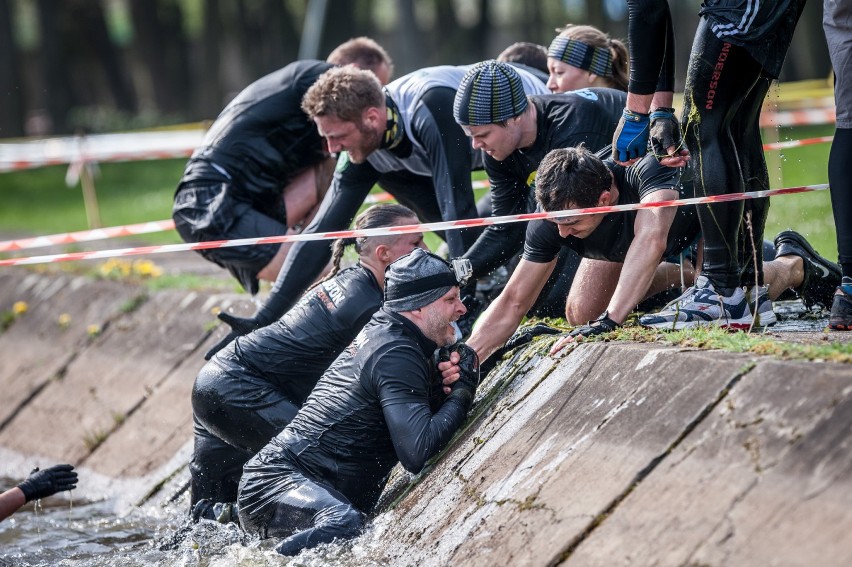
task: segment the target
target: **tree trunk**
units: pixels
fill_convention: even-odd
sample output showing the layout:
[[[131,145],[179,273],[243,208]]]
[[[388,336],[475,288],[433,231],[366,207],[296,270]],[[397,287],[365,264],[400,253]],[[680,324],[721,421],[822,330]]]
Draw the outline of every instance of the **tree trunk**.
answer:
[[[154,98],[156,108],[163,113],[182,113],[187,109],[188,66],[182,28],[181,12],[174,0],[158,0],[153,2],[129,2],[136,36],[136,42]]]
[[[0,52],[7,55],[0,58],[0,138],[17,137],[24,135],[24,105],[23,78],[20,73],[19,59],[21,55],[15,45],[13,35],[12,14],[9,0],[0,0]]]
[[[43,126],[37,134],[67,133],[67,111],[72,107],[72,103],[65,57],[65,47],[62,40],[59,25],[63,18],[63,3],[57,0],[37,0],[39,28],[41,41],[40,60],[40,72],[41,86],[38,90],[44,98],[38,97],[34,111],[41,112],[39,105],[43,105],[46,114]]]
[[[203,22],[200,41],[200,71],[195,78],[196,92],[199,103],[199,115],[193,115],[192,118],[214,119],[218,114],[224,105],[224,92],[220,78],[221,71],[220,67],[221,61],[220,44],[222,31],[219,0],[205,0],[203,7]]]
[[[104,86],[109,92],[116,108],[126,112],[135,112],[137,108],[135,93],[130,85],[125,66],[121,60],[119,51],[110,39],[102,7],[98,2],[79,1],[70,2],[66,0],[68,8],[67,35],[63,34],[67,39],[69,47],[73,46],[73,53],[79,60],[76,67],[80,69],[85,82],[96,84],[105,79]],[[96,95],[93,100],[85,100],[90,105],[104,104]]]

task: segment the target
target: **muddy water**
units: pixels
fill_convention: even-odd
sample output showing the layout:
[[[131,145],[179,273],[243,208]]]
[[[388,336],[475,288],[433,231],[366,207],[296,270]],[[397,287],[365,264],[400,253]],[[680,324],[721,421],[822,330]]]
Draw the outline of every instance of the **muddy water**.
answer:
[[[164,508],[157,506],[135,508],[128,513],[117,513],[113,501],[69,503],[52,497],[37,511],[31,502],[0,524],[0,567],[13,566],[80,566],[124,567],[129,566],[235,566],[248,567],[274,565],[323,566],[376,566],[385,564],[380,560],[383,528],[390,520],[388,515],[379,517],[361,538],[341,544],[332,544],[304,552],[296,559],[289,559],[274,553],[274,541],[261,541],[247,537],[234,525],[222,525],[206,521],[190,527],[185,524],[185,505],[180,503]],[[0,478],[0,487],[15,484],[9,479]],[[176,541],[175,534],[184,536]]]

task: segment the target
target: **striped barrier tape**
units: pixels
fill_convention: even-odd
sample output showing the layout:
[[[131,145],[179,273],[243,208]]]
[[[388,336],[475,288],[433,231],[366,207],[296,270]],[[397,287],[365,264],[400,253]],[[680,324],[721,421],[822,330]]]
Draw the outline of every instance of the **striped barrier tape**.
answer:
[[[106,134],[81,138],[65,138],[23,143],[0,143],[0,173],[54,165],[71,164],[82,162],[116,162],[188,158],[203,141],[204,130],[189,130],[169,132],[148,132],[129,134]],[[761,115],[761,127],[833,123],[835,119],[835,109],[812,109],[765,113]],[[805,141],[796,141],[801,142],[787,146],[805,145]],[[763,149],[772,149],[773,144],[766,144]]]
[[[0,253],[58,245],[69,244],[145,234],[168,231],[175,228],[173,220],[161,220],[121,226],[64,233],[13,240],[0,241]],[[369,194],[365,200],[365,204],[371,204],[387,202],[393,200],[393,196],[385,192]],[[488,188],[490,183],[486,180],[472,181],[473,189]]]
[[[666,207],[725,202],[823,190],[828,188],[827,184],[788,188],[683,199],[556,211],[471,219],[357,230],[348,230],[306,234],[289,235],[152,246],[58,254],[0,260],[0,266],[27,265],[164,253],[252,245],[325,240],[459,229],[542,219],[548,219]]]
[[[0,252],[7,252],[56,245],[85,242],[166,231],[174,229],[174,222],[170,220],[162,220],[100,229],[96,229],[28,238],[16,240],[0,241]]]

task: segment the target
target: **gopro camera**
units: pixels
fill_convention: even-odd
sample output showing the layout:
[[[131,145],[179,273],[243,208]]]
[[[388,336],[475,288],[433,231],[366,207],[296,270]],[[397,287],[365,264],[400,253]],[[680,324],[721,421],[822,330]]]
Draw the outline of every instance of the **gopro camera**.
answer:
[[[456,278],[460,286],[463,287],[467,282],[472,274],[472,266],[470,260],[466,258],[456,258],[451,260],[451,266],[454,272]]]

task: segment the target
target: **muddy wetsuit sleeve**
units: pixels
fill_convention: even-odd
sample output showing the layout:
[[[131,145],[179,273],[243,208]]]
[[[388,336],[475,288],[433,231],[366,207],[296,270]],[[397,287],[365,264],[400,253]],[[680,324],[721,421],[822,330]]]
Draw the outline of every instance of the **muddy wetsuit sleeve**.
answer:
[[[422,355],[412,348],[398,347],[377,358],[372,375],[375,381],[383,413],[397,457],[404,468],[415,474],[421,471],[428,460],[447,444],[466,418],[467,408],[456,397],[448,397],[434,415],[429,406],[430,393],[428,385],[432,379],[430,368],[424,364]]]
[[[292,307],[305,291],[321,274],[331,257],[331,241],[296,242],[292,247],[264,305],[260,308],[255,316],[256,321],[262,325],[266,325],[279,318]],[[342,155],[329,190],[324,199],[314,219],[303,232],[307,234],[339,230],[344,230],[349,226],[369,192],[379,178],[379,173],[368,163],[356,164],[347,161],[347,155]]]
[[[671,16],[667,0],[627,0],[629,14],[628,35],[630,55],[630,69],[629,92],[642,95],[652,94],[656,91],[672,91],[674,87],[674,36]]]
[[[473,150],[464,132],[451,116],[455,93],[453,89],[440,87],[428,90],[422,97],[422,104],[412,116],[412,137],[425,148],[431,167],[436,199],[443,221],[476,218],[477,214],[471,180],[472,154]],[[446,239],[451,257],[459,257],[471,246],[481,231],[477,229],[446,230]]]

